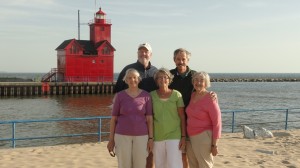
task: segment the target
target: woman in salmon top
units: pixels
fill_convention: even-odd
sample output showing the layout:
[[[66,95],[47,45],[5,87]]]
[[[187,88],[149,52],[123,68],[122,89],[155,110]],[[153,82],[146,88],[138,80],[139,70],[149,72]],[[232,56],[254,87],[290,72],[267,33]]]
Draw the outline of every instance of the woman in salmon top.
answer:
[[[213,167],[213,156],[216,156],[218,153],[218,140],[221,136],[222,123],[221,118],[221,112],[216,98],[214,101],[211,97],[207,88],[210,87],[210,79],[209,75],[205,72],[198,72],[193,75],[192,79],[192,83],[194,87],[195,91],[192,93],[190,102],[186,109],[187,117],[187,132],[190,138],[191,143],[191,147],[187,148],[188,152],[187,152],[189,164],[190,168],[209,168]]]

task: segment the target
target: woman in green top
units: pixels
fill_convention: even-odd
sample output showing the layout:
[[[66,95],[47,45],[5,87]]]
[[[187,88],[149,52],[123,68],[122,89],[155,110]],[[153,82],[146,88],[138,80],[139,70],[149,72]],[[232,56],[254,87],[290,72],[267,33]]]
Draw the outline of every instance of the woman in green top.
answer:
[[[157,168],[182,168],[182,151],[185,147],[185,142],[186,128],[184,110],[184,105],[181,93],[179,91],[170,89],[168,87],[172,80],[173,76],[168,69],[162,68],[154,74],[154,79],[159,88],[160,89],[155,90],[150,93],[152,98],[154,118],[154,146],[153,150],[155,166]]]

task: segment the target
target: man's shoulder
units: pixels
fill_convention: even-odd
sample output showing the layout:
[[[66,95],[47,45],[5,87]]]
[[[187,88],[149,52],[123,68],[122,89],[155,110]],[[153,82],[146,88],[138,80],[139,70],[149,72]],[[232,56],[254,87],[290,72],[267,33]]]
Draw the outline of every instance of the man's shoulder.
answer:
[[[198,71],[192,70],[190,70],[190,73],[193,74],[197,72]]]
[[[155,66],[151,64],[153,63],[149,62],[149,66],[150,64],[149,69],[153,70],[157,70],[158,68]]]
[[[153,69],[157,70],[158,68],[155,66],[151,65],[150,68]]]
[[[138,67],[138,63],[136,62],[129,64],[124,67],[125,70],[126,68],[126,70],[130,68],[137,68]]]
[[[176,68],[173,69],[172,70],[171,68],[170,73],[174,75],[175,74],[177,74],[177,72]]]
[[[193,70],[192,68],[191,70],[189,66],[189,70],[188,75],[191,76],[195,73],[198,71]]]
[[[134,63],[132,63],[127,65],[122,69],[121,74],[125,75],[125,73],[128,69],[132,68],[138,70],[139,71],[141,69],[138,63],[136,62]]]

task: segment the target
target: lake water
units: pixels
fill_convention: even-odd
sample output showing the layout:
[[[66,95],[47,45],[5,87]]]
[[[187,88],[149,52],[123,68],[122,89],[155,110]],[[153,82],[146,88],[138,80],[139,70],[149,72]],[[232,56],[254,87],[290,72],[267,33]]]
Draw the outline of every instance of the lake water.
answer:
[[[109,94],[105,95],[65,95],[25,97],[2,97],[0,100],[0,121],[17,120],[46,119],[71,118],[98,116],[109,116],[111,112],[110,106],[114,95]],[[263,109],[286,108],[300,108],[300,82],[213,82],[210,90],[217,92],[220,107],[222,111],[242,109]],[[64,133],[82,133],[88,131],[96,131],[97,127],[97,123],[89,121],[84,123],[77,122],[73,123],[64,122],[60,123],[51,123],[39,125],[34,124],[30,125],[18,125],[17,130],[17,136],[31,136],[52,135]],[[285,121],[285,112],[274,112],[254,112],[240,113],[236,115],[237,124],[241,124],[250,122],[266,122],[271,120],[280,121]],[[84,138],[60,138],[41,140],[17,141],[17,147],[29,146],[52,145],[70,143],[93,142],[97,141],[97,137],[86,137]],[[231,123],[232,113],[222,113],[223,119],[224,131],[229,133],[230,127],[225,126]],[[0,125],[0,138],[7,138],[11,136],[11,126],[6,126]],[[279,124],[275,123],[268,126],[269,129],[284,129],[284,124]],[[300,113],[291,113],[288,117],[295,120],[300,119]],[[6,148],[11,146],[10,142],[6,142],[0,141],[0,148]],[[289,128],[300,128],[299,121],[289,125]]]

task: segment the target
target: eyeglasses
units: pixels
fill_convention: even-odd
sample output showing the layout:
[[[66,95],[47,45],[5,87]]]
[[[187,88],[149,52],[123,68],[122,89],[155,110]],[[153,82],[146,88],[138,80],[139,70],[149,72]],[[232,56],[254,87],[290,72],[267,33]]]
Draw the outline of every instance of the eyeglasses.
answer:
[[[109,154],[113,157],[115,157],[115,152],[113,151],[109,151]]]

